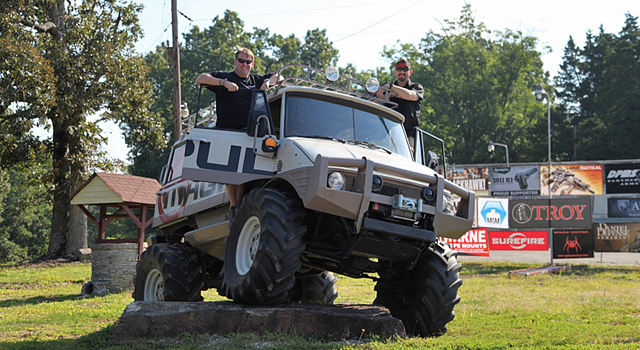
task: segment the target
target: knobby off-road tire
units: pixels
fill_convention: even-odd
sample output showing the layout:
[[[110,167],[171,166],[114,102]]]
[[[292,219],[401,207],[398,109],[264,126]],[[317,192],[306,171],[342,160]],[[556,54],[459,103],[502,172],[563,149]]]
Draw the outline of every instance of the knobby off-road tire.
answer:
[[[160,243],[149,246],[143,254],[136,267],[136,274],[134,278],[134,287],[133,298],[137,301],[202,301],[201,291],[203,286],[203,278],[201,269],[195,249],[183,244]]]
[[[297,278],[294,287],[289,290],[288,302],[296,303],[297,302],[313,304],[323,304],[328,305],[333,304],[338,295],[338,294],[335,290],[335,285],[337,281],[337,277],[332,272],[324,271],[323,272],[307,276]]]
[[[232,226],[224,256],[223,279],[222,290],[225,295],[237,302],[252,305],[271,305],[284,302],[288,292],[295,284],[295,272],[301,268],[300,254],[306,248],[302,240],[307,227],[303,225],[304,211],[301,201],[292,195],[274,189],[258,188],[253,190],[243,198]]]
[[[446,326],[455,316],[453,310],[455,305],[459,303],[458,289],[462,284],[462,280],[458,277],[461,266],[457,261],[457,253],[449,248],[448,244],[434,243],[422,256],[413,271],[395,271],[394,276],[382,275],[376,286],[377,294],[374,304],[382,305],[388,308],[393,316],[400,319],[404,324],[407,334],[425,337],[435,337],[443,335],[447,330]]]

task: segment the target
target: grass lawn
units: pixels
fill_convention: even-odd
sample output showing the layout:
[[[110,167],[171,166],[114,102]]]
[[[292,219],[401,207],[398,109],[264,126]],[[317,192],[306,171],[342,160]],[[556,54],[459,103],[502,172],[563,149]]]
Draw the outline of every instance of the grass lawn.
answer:
[[[377,339],[364,332],[360,342],[327,342],[284,334],[257,335],[244,333],[226,336],[186,334],[178,339],[142,340],[132,344],[113,345],[108,340],[110,332],[125,308],[132,301],[131,292],[102,296],[80,297],[81,286],[91,277],[91,265],[81,263],[43,264],[0,268],[0,349],[175,349],[430,349],[640,349],[640,266],[579,265],[561,274],[511,278],[507,275],[510,270],[542,266],[538,264],[480,262],[466,262],[462,270],[463,286],[459,289],[462,300],[455,310],[456,316],[445,335],[435,339],[410,338],[404,339]],[[375,297],[373,281],[340,277],[337,287],[339,294],[336,304],[370,304]],[[213,291],[205,291],[205,300],[224,300]]]

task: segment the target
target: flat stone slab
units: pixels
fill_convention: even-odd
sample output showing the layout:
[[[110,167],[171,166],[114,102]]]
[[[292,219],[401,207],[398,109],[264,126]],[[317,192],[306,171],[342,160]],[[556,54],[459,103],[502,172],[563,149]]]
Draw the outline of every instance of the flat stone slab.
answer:
[[[393,317],[385,307],[368,305],[335,305],[289,304],[259,307],[236,304],[230,301],[214,302],[154,302],[134,301],[127,306],[112,332],[110,340],[116,342],[142,338],[170,337],[186,333],[215,334],[221,335],[240,332],[253,332],[261,334],[266,332],[294,334],[328,340],[337,340],[359,338],[364,330],[367,335],[374,334],[384,338],[395,336],[406,337],[405,328],[401,321]]]

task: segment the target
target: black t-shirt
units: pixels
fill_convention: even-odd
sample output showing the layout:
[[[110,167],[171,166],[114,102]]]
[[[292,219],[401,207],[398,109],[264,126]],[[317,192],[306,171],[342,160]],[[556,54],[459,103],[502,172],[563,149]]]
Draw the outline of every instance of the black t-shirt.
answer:
[[[223,86],[206,86],[216,94],[216,108],[217,118],[216,127],[220,128],[239,129],[243,129],[247,127],[247,121],[251,106],[252,89],[259,89],[262,85],[265,79],[270,78],[272,74],[259,75],[251,73],[248,77],[242,78],[235,73],[235,71],[229,72],[221,72],[220,71],[210,73],[214,78],[225,79],[238,85],[239,90],[235,92],[230,92]]]
[[[399,105],[395,110],[402,114],[405,118],[404,127],[406,132],[409,137],[415,137],[415,127],[419,125],[418,121],[420,114],[420,102],[423,98],[424,94],[424,89],[422,85],[418,83],[413,83],[409,79],[404,87],[405,89],[417,91],[416,92],[420,98],[416,101],[411,101],[398,98],[397,96],[390,98],[390,101],[397,103]],[[393,85],[398,85],[396,80]]]

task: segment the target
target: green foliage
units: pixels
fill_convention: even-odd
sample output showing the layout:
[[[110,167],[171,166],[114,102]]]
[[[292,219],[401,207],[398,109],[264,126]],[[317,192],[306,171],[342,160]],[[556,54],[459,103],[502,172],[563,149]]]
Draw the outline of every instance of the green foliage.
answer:
[[[47,183],[46,178],[51,171],[51,167],[36,163],[18,166],[6,171],[6,186],[0,190],[0,264],[13,263],[22,263],[35,260],[45,254],[49,236],[52,198],[49,189],[43,184]]]
[[[563,158],[572,160],[627,159],[637,158],[635,134],[629,131],[640,129],[640,111],[637,106],[640,99],[640,62],[637,57],[640,50],[640,30],[636,18],[627,13],[624,26],[618,34],[605,33],[602,27],[597,35],[588,32],[584,48],[577,47],[571,37],[565,47],[563,61],[560,74],[555,78],[563,114],[566,140],[571,140]]]
[[[56,1],[5,1],[0,9],[0,117],[22,127],[18,132],[17,142],[24,141],[26,132],[36,123],[52,129],[52,139],[47,144],[52,160],[52,179],[53,205],[49,252],[51,258],[67,253],[67,232],[73,232],[69,226],[69,198],[71,191],[81,184],[91,168],[99,167],[105,170],[113,170],[117,164],[111,163],[99,146],[105,142],[97,123],[86,120],[88,115],[99,114],[100,120],[111,120],[129,125],[128,139],[136,141],[159,139],[157,117],[147,111],[151,88],[146,78],[147,68],[143,59],[134,53],[133,44],[142,34],[137,17],[142,8],[127,1],[113,0],[87,0],[79,2]]]
[[[544,77],[540,55],[535,48],[538,39],[508,30],[494,33],[487,30],[483,23],[476,23],[470,5],[466,4],[463,9],[460,18],[456,21],[447,20],[442,34],[430,31],[418,47],[407,45],[385,49],[385,54],[393,63],[403,56],[410,61],[414,72],[411,79],[425,86],[425,96],[422,103],[421,128],[445,139],[449,163],[485,163],[490,160],[485,146],[491,141],[506,143],[514,151],[511,160],[521,162],[542,160],[545,149],[540,147],[546,137],[546,115],[542,106],[537,104],[531,93],[535,87]]]
[[[195,26],[187,33],[183,34],[184,44],[180,47],[181,61],[181,69],[182,101],[188,105],[191,113],[195,112],[197,106],[202,108],[214,102],[215,95],[204,88],[199,102],[199,88],[193,84],[200,73],[219,71],[231,71],[235,68],[233,64],[237,45],[251,49],[256,56],[253,71],[259,74],[271,72],[292,63],[300,63],[322,68],[337,62],[338,52],[326,36],[326,30],[316,29],[308,30],[303,41],[293,35],[285,36],[273,34],[267,29],[255,28],[250,32],[244,30],[244,23],[235,12],[227,10],[222,17],[216,16],[210,26],[206,28]],[[170,142],[173,138],[173,101],[172,66],[167,57],[167,49],[164,44],[145,55],[145,60],[150,69],[149,76],[154,93],[154,97],[151,109],[155,115],[161,116],[163,121],[158,126],[158,131],[162,132],[164,142],[151,142],[145,139],[131,137],[130,126],[124,125],[125,140],[132,149],[130,154],[133,163],[130,168],[131,174],[156,178],[168,158]]]

